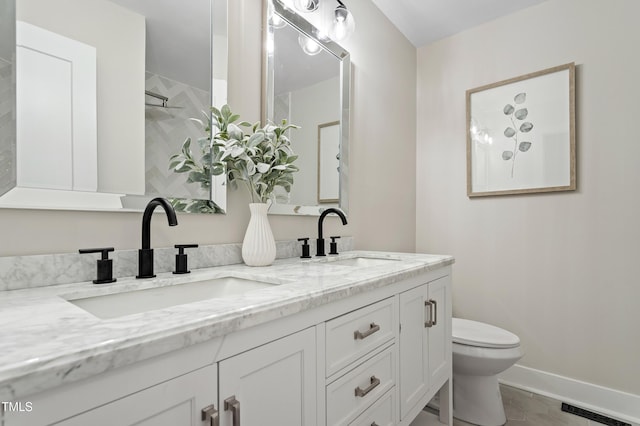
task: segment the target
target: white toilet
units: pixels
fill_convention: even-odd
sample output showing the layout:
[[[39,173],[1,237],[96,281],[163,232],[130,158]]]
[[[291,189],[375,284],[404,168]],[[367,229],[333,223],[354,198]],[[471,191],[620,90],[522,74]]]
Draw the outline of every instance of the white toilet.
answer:
[[[498,374],[515,364],[523,355],[520,345],[520,340],[517,335],[497,327],[484,323],[453,317],[452,324],[453,358],[453,415],[458,419],[481,426],[499,426],[507,423],[498,383]]]

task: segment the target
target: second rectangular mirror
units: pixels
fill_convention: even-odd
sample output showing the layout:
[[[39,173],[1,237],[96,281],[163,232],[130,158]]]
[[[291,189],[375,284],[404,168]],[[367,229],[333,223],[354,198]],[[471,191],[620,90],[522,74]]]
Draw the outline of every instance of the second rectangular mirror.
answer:
[[[264,80],[263,85],[263,118],[279,124],[283,119],[302,127],[290,134],[293,150],[299,157],[296,163],[301,170],[294,175],[294,184],[286,202],[278,201],[271,206],[269,214],[318,215],[327,207],[339,207],[346,213],[348,209],[348,151],[349,129],[350,57],[347,51],[323,35],[320,30],[277,0],[265,0]]]

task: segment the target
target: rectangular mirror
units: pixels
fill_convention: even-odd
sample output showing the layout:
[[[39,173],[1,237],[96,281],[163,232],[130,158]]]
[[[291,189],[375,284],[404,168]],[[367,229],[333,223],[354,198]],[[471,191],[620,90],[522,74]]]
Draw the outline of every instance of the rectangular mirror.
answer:
[[[294,183],[291,192],[272,204],[269,214],[318,215],[327,207],[340,207],[346,214],[348,210],[348,151],[349,131],[350,53],[323,35],[321,31],[278,0],[266,0],[265,7],[264,77],[263,86],[263,120],[279,123],[284,119],[302,128],[289,133],[294,151],[299,157],[295,164],[301,169],[294,176]]]
[[[170,169],[170,157],[180,152],[186,138],[191,138],[193,158],[201,162],[204,153],[195,141],[208,135],[192,118],[205,118],[210,106],[226,104],[227,60],[227,0],[192,0],[186,3],[167,0],[3,0],[2,34],[15,34],[12,43],[3,42],[0,63],[0,105],[11,105],[13,89],[7,92],[4,76],[7,62],[15,68],[16,118],[14,138],[5,119],[2,123],[0,189],[0,207],[122,211],[141,210],[152,197],[169,197],[178,211],[221,213],[226,209],[226,188],[224,180],[194,179],[195,175]]]

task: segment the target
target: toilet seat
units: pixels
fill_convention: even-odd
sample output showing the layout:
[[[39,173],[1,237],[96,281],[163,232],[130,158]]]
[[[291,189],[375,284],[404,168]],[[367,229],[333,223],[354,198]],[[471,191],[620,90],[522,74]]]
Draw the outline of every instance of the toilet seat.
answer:
[[[514,348],[520,346],[520,340],[518,336],[508,331],[492,325],[470,320],[458,318],[452,318],[452,340],[454,344],[458,344],[483,348],[494,348],[498,349],[505,348]]]

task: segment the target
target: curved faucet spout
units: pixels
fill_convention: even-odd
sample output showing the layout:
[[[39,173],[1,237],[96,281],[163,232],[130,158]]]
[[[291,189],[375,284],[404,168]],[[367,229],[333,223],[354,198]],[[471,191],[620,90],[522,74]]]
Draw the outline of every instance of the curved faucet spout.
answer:
[[[324,219],[328,214],[333,213],[337,214],[341,219],[343,225],[347,225],[347,221],[346,217],[343,212],[339,209],[335,208],[330,208],[323,211],[320,216],[318,222],[318,239],[323,240],[323,225]]]
[[[178,225],[176,214],[172,205],[164,198],[159,197],[151,200],[147,205],[143,214],[142,227],[142,249],[150,249],[150,225],[153,212],[157,206],[161,206],[164,210],[167,216],[169,226],[174,226]]]

